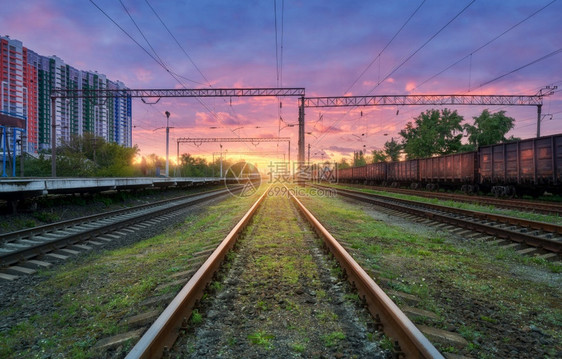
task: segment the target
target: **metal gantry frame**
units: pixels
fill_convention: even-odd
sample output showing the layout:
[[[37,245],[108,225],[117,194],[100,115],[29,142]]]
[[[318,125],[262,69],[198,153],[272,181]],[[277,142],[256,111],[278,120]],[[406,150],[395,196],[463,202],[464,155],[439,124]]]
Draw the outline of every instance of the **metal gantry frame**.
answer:
[[[543,97],[550,95],[554,92],[553,88],[547,87],[535,95],[390,95],[368,96],[344,96],[322,97],[306,97],[301,99],[302,102],[300,107],[304,108],[309,107],[348,107],[371,106],[399,106],[422,105],[456,105],[511,106],[537,106],[537,137],[540,137],[540,125]],[[304,157],[304,147],[303,150],[303,159]]]
[[[98,98],[121,97],[141,98],[150,97],[260,97],[264,96],[275,97],[299,97],[298,106],[298,162],[305,163],[305,107],[335,107],[417,105],[470,105],[529,106],[537,106],[537,137],[540,137],[540,123],[543,97],[553,94],[553,89],[545,88],[535,95],[396,95],[362,96],[305,97],[305,88],[210,88],[208,89],[134,89],[74,90],[56,89],[51,92],[52,131],[51,140],[52,162],[52,176],[56,178],[56,130],[55,107],[57,98]]]
[[[197,146],[199,146],[204,143],[219,143],[221,146],[221,168],[220,170],[222,178],[222,142],[248,142],[256,145],[262,142],[288,142],[288,161],[290,164],[290,138],[288,137],[261,138],[255,137],[238,138],[234,137],[233,138],[229,137],[223,138],[217,137],[211,137],[207,138],[177,138],[177,157],[179,161],[179,149],[180,143],[191,143]]]
[[[91,99],[121,97],[142,98],[159,97],[182,97],[186,98],[193,97],[199,98],[206,97],[300,97],[302,101],[305,95],[305,88],[209,88],[207,89],[96,89],[55,89],[51,91],[51,158],[51,167],[52,177],[56,177],[56,99],[71,98],[82,98]],[[303,152],[302,161],[304,158],[304,109],[302,112],[303,119],[300,118],[301,112],[299,108],[299,156],[300,154],[300,147],[303,147],[302,154]],[[302,131],[302,144],[301,141],[301,129]]]

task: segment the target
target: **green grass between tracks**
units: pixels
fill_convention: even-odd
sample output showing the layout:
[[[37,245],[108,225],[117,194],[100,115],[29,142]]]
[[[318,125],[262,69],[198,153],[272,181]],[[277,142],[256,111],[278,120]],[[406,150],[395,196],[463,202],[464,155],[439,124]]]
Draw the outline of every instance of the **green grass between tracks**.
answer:
[[[28,317],[22,317],[19,323],[7,331],[0,333],[0,358],[94,358],[100,355],[92,349],[99,339],[128,331],[127,326],[119,323],[123,318],[136,312],[144,299],[161,293],[154,293],[154,289],[172,273],[191,269],[189,261],[197,251],[211,243],[219,243],[258,197],[247,198],[232,197],[199,213],[188,216],[183,223],[157,236],[120,249],[109,251],[99,251],[37,274],[43,280],[35,287],[30,289],[30,294],[26,300],[0,310],[0,318],[21,313],[33,313]],[[175,293],[182,286],[178,285],[167,290]],[[120,349],[127,351],[135,343],[130,343]]]
[[[558,264],[516,254],[513,250],[507,250],[477,241],[453,241],[446,238],[444,234],[431,229],[421,233],[419,227],[407,227],[390,224],[375,219],[357,206],[337,198],[314,196],[309,189],[309,195],[301,198],[303,202],[337,239],[347,242],[356,250],[354,256],[361,265],[386,283],[386,287],[419,296],[422,308],[436,312],[440,318],[433,324],[446,326],[447,317],[454,317],[454,313],[449,315],[441,308],[455,308],[455,302],[445,303],[440,288],[447,288],[456,293],[463,293],[459,297],[469,303],[486,303],[498,310],[492,313],[482,313],[477,323],[467,323],[459,328],[459,332],[470,342],[469,348],[476,357],[489,357],[487,353],[478,351],[479,343],[485,339],[486,332],[481,332],[481,322],[496,323],[504,321],[523,327],[533,325],[550,334],[555,340],[562,341],[562,333],[559,329],[562,324],[562,308],[559,301],[562,292],[559,286],[562,267]],[[440,348],[447,352],[453,348]]]
[[[537,221],[562,225],[562,217],[557,215],[550,215],[513,210],[496,207],[492,205],[481,205],[472,203],[460,202],[449,200],[443,200],[432,198],[389,192],[379,191],[340,184],[332,184],[330,187],[354,190],[359,192],[370,193],[401,199],[409,200],[445,206],[462,209],[487,213],[503,215],[535,221]]]

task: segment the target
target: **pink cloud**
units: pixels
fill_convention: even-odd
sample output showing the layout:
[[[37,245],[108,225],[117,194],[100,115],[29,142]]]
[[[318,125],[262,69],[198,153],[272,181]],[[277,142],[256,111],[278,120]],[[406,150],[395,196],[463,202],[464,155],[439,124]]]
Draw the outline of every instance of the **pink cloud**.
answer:
[[[151,83],[154,77],[152,71],[150,71],[145,68],[137,68],[133,70],[135,77],[140,83],[147,84]]]
[[[410,92],[416,87],[416,83],[412,81],[411,81],[407,82],[407,83],[405,88],[406,92]]]

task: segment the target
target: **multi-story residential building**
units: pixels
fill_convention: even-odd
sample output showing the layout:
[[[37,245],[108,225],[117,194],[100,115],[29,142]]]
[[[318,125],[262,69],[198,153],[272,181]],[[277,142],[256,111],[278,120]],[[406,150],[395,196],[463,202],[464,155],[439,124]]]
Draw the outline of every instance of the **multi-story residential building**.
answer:
[[[12,40],[6,37],[0,37],[0,113],[1,119],[0,123],[2,134],[0,138],[0,143],[4,149],[3,153],[9,152],[14,153],[22,146],[17,146],[11,140],[13,137],[14,132],[21,137],[22,133],[26,130],[33,136],[36,132],[36,109],[33,105],[32,101],[36,91],[28,91],[28,86],[33,86],[36,81],[35,73],[28,66],[28,62],[27,49],[23,47],[21,41],[16,40]],[[13,129],[18,127],[19,131]]]
[[[22,128],[26,132],[20,131],[26,151],[33,152],[51,147],[51,124],[52,118],[50,93],[52,89],[127,89],[122,82],[108,80],[105,75],[95,72],[79,70],[67,64],[57,56],[42,56],[24,47],[21,41],[11,39],[7,36],[0,38],[0,106],[0,113],[20,120],[17,125],[11,124],[12,128]],[[132,147],[132,118],[130,97],[117,97],[108,99],[55,99],[55,110],[56,138],[57,144],[70,139],[72,135],[81,135],[85,133],[92,133],[110,142],[115,142],[124,146]],[[6,144],[2,143],[2,147],[6,149]]]

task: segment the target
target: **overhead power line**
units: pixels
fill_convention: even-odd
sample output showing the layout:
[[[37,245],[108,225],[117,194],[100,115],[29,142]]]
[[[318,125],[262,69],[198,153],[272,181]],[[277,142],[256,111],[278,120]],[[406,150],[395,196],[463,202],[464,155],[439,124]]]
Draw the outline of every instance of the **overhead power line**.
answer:
[[[171,37],[197,71],[206,82],[206,84],[201,83],[197,82],[196,83],[207,86],[212,88],[213,86],[209,80],[199,68],[183,46],[180,43],[166,24],[162,18],[156,11],[149,1],[145,0],[147,4]],[[233,118],[237,119],[239,125],[238,115],[230,103],[228,110]],[[215,107],[215,111],[211,112],[214,116],[218,122],[222,124],[218,117],[218,115],[214,115],[216,109]],[[230,131],[237,136],[241,136],[235,132],[231,127],[227,126]],[[186,78],[176,73],[173,74],[178,77],[186,79]],[[223,102],[227,104],[227,100],[223,98]],[[202,101],[198,99],[198,101]]]
[[[445,29],[456,19],[470,7],[476,0],[473,0],[468,4],[442,27],[426,41],[416,50],[397,66],[388,74],[373,87],[367,94],[371,94],[376,88],[410,60],[414,56],[420,51]],[[342,116],[334,122],[318,137],[313,144],[316,145],[324,139],[328,132],[335,128],[336,125],[343,120],[343,118],[353,110],[352,107],[346,114]]]
[[[209,87],[211,87],[211,83],[195,63],[191,57],[173,34],[165,23],[156,11],[152,6],[148,0],[145,0],[147,4],[164,27],[173,39],[178,46],[186,56],[198,72],[206,82]]]
[[[400,28],[389,41],[374,59],[368,65],[354,81],[344,93],[345,94],[349,92],[359,80],[381,56],[382,54],[395,39],[419,10],[424,4],[427,0],[423,0],[421,3],[409,17]]]
[[[151,58],[157,63],[177,81],[184,89],[188,89],[184,82],[164,63],[160,61],[154,56],[143,46],[137,41],[122,27],[108,14],[102,9],[92,0],[89,1],[99,10],[113,23]],[[216,120],[216,121],[222,125],[222,122],[219,116],[211,109],[200,98],[196,97],[195,98]],[[199,82],[187,79],[192,82],[198,83]],[[232,131],[232,128],[231,130],[235,135],[240,136]],[[133,18],[129,14],[129,17]],[[186,78],[182,76],[182,78]]]
[[[486,82],[477,87],[478,88],[484,87],[485,86],[502,78],[514,73],[534,64],[556,55],[562,52],[562,48],[559,49],[554,51],[533,61],[508,72],[504,74]]]
[[[557,1],[558,0],[554,0],[549,3],[531,14],[524,19],[510,27],[484,44],[479,47],[468,54],[434,75],[420,83],[420,84],[411,90],[413,91],[419,88],[436,77],[468,58],[489,45],[503,36],[520,25],[526,21],[530,19]]]
[[[381,80],[377,84],[369,93],[370,94],[382,83],[395,73],[399,69],[404,65],[436,37],[445,29],[456,19],[470,7],[476,0],[473,0],[467,5],[441,28],[416,50],[411,54],[401,63],[397,66]]]

